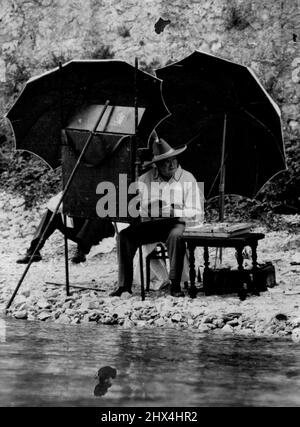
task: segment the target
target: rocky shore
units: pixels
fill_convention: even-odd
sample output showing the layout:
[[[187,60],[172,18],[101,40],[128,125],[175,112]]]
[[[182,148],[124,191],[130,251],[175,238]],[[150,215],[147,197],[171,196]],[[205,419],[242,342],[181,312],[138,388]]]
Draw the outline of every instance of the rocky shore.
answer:
[[[117,283],[117,259],[114,239],[106,239],[98,246],[93,248],[85,263],[70,266],[71,295],[67,297],[64,285],[64,242],[58,231],[47,242],[42,252],[43,261],[32,265],[7,315],[19,319],[72,324],[87,323],[92,327],[98,327],[102,324],[109,325],[118,325],[124,328],[167,328],[194,329],[204,333],[236,334],[250,336],[258,336],[290,337],[296,342],[300,342],[300,269],[299,254],[300,240],[299,233],[280,232],[266,232],[266,238],[260,242],[258,252],[259,262],[272,261],[276,269],[277,286],[269,289],[258,296],[250,296],[244,301],[240,301],[236,294],[207,296],[200,292],[194,300],[186,294],[185,298],[175,298],[170,296],[167,291],[151,291],[142,303],[138,284],[133,288],[133,295],[123,294],[121,298],[107,296]],[[45,205],[27,212],[23,199],[3,193],[0,196],[0,233],[1,239],[0,260],[0,310],[5,316],[5,308],[25,268],[24,265],[16,265],[16,259],[25,251]],[[234,264],[234,253],[225,254],[225,262]],[[201,250],[198,249],[197,259],[200,269],[203,265]],[[299,217],[293,216],[285,219],[299,224]],[[77,247],[70,242],[70,258]],[[259,231],[267,231],[260,226]]]

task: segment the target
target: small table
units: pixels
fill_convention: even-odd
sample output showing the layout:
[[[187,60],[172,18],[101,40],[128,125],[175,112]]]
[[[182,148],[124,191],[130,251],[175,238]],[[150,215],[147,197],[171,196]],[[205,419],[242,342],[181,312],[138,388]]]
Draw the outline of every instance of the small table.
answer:
[[[196,272],[195,269],[195,256],[194,252],[197,246],[204,247],[204,266],[203,283],[205,283],[205,279],[208,278],[209,268],[209,254],[208,247],[227,248],[235,248],[237,253],[238,269],[242,274],[244,272],[243,263],[243,248],[250,245],[252,252],[252,265],[253,283],[255,283],[255,274],[257,271],[257,251],[258,241],[266,236],[262,233],[248,233],[234,237],[221,237],[209,236],[206,234],[202,234],[200,232],[191,234],[187,233],[183,233],[183,238],[187,245],[189,252],[189,258],[190,294],[191,297],[195,297],[197,293],[197,289],[195,285]],[[242,280],[241,282],[241,287],[239,293],[240,299],[245,299],[248,292],[244,290]],[[255,291],[255,285],[253,289]]]

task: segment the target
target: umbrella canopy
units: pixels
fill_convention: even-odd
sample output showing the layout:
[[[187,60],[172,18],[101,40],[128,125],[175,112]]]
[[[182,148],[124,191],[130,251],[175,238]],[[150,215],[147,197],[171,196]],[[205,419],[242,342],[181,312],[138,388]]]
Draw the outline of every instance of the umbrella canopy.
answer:
[[[77,129],[88,130],[94,123],[93,116],[98,115],[108,99],[110,103],[107,111],[108,117],[104,117],[97,131],[102,132],[105,127],[105,123],[110,123],[110,128],[105,130],[110,133],[133,134],[134,113],[124,107],[138,107],[139,119],[138,131],[142,140],[147,140],[152,130],[168,113],[161,96],[161,81],[157,78],[140,70],[123,61],[115,60],[74,60],[39,76],[30,79],[25,86],[19,97],[6,116],[10,121],[15,135],[16,149],[26,150],[36,154],[46,161],[51,167],[55,168],[59,166],[61,161],[61,129],[72,126],[77,121]],[[133,123],[124,125],[130,119]],[[135,105],[135,96],[138,100]],[[92,116],[89,120],[88,114]]]
[[[280,110],[264,89],[252,71],[246,67],[196,50],[193,54],[178,62],[157,70],[156,75],[163,80],[162,89],[163,97],[171,115],[156,128],[158,134],[173,146],[188,144],[188,148],[181,158],[181,165],[191,171],[197,179],[205,184],[205,197],[209,199],[219,194],[220,175],[221,169],[225,171],[225,193],[254,198],[265,183],[279,172],[286,169],[285,156],[281,126]]]

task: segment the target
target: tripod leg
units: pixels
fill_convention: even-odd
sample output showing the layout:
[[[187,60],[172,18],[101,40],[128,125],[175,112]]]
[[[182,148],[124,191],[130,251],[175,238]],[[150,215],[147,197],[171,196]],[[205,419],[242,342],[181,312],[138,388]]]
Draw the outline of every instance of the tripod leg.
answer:
[[[139,246],[139,254],[140,270],[141,288],[141,296],[143,302],[145,299],[145,293],[144,278],[143,263],[143,259],[142,246]]]
[[[70,291],[69,272],[68,253],[68,241],[66,233],[64,233],[64,239],[65,265],[65,269],[66,287],[66,295],[69,296],[70,296]],[[64,215],[64,222],[65,230],[67,227],[67,217],[68,216]]]
[[[93,129],[90,134],[80,155],[76,163],[65,187],[62,195],[57,205],[55,210],[52,215],[40,239],[39,244],[42,242],[52,222],[57,214],[66,194],[67,193],[80,164],[82,159],[88,148],[91,141],[102,118],[104,114],[108,107],[109,101],[106,101],[104,108],[101,113]],[[24,272],[6,307],[6,310],[8,310],[12,303],[20,287],[23,282],[32,263],[35,255],[37,251],[37,247],[36,247]]]

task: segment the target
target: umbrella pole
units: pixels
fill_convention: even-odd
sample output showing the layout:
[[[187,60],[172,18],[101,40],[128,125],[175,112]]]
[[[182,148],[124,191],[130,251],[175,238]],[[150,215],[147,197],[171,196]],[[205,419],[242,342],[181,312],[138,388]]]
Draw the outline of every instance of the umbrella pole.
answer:
[[[104,108],[100,115],[98,120],[90,134],[82,151],[78,159],[63,191],[63,193],[46,227],[35,249],[32,254],[28,264],[25,269],[25,270],[14,291],[12,296],[9,301],[6,307],[6,311],[9,309],[19,289],[23,282],[32,263],[40,243],[42,242],[50,225],[58,212],[61,205],[66,195],[73,180],[74,176],[78,169],[83,157],[87,150],[99,124],[109,104],[109,101],[106,101]]]
[[[227,121],[227,114],[225,114],[224,117],[223,134],[222,143],[221,160],[220,175],[219,196],[219,220],[220,222],[224,222],[225,199],[225,169],[226,171],[225,164],[225,155],[226,143]],[[222,264],[223,252],[221,247],[220,250],[220,264]]]
[[[221,160],[220,175],[219,197],[219,221],[222,222],[224,221],[224,217],[225,197],[225,153],[226,143],[227,121],[227,114],[225,114],[224,117],[223,133],[222,146]]]
[[[69,275],[69,271],[68,252],[69,254],[68,247],[68,240],[65,232],[64,235],[64,245],[65,263],[65,269],[66,287],[66,295],[69,296],[70,296],[70,286]],[[64,225],[66,229],[67,227],[67,217],[68,216],[64,215]]]
[[[70,297],[70,286],[69,276],[68,249],[68,240],[65,232],[64,234],[64,244],[65,266],[65,273],[66,295]],[[59,61],[60,79],[60,101],[61,125],[61,129],[65,128],[64,127],[64,123],[63,98],[64,93],[63,90],[63,80],[62,63],[63,62]],[[63,214],[64,225],[66,229],[67,227],[67,216]]]
[[[138,136],[137,138],[138,130],[138,89],[137,84],[138,62],[138,58],[135,58],[135,89],[134,87],[135,93],[134,103],[135,113],[135,131],[133,148],[135,168],[135,182],[137,182],[139,177],[139,167],[140,163],[138,157]],[[141,292],[141,296],[143,302],[145,299],[144,272],[143,265],[143,254],[142,247],[140,244],[138,249],[139,253],[139,264],[140,270]]]

